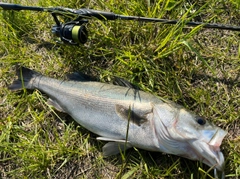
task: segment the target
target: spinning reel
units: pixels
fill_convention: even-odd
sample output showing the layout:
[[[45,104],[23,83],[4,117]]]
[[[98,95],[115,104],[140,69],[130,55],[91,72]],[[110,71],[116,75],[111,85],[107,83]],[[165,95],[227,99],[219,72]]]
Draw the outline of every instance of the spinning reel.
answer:
[[[59,21],[56,14],[52,13],[52,15],[56,23],[57,24],[52,27],[52,33],[58,37],[60,37],[61,41],[73,45],[78,45],[79,43],[83,44],[87,42],[88,37],[88,33],[85,24],[89,23],[88,22],[88,20],[83,19],[79,20],[75,20],[62,24]]]

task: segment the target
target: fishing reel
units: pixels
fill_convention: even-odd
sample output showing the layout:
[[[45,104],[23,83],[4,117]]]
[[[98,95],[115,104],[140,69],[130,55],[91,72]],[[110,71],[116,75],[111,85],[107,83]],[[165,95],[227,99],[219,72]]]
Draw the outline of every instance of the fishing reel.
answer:
[[[61,41],[62,41],[68,44],[74,45],[78,45],[79,43],[83,44],[87,42],[88,37],[88,33],[85,24],[89,23],[88,22],[88,20],[84,19],[80,19],[78,18],[75,20],[62,24],[60,22],[57,17],[57,14],[53,13],[52,14],[52,15],[56,23],[57,24],[52,27],[52,32],[55,36],[60,37]]]

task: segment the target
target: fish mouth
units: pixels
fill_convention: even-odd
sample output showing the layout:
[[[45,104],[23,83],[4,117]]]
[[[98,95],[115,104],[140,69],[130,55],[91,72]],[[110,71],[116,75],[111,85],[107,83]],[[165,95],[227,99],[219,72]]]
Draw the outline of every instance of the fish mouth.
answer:
[[[220,150],[220,146],[224,137],[226,136],[227,132],[219,128],[216,131],[212,137],[209,142],[201,141],[193,141],[193,143],[192,143],[195,149],[197,154],[202,162],[211,167],[215,168],[220,171],[222,171],[224,168],[224,158],[223,154]]]
[[[221,144],[224,137],[226,136],[227,132],[221,129],[217,129],[215,133],[211,139],[208,144],[212,146],[219,147],[220,147]]]

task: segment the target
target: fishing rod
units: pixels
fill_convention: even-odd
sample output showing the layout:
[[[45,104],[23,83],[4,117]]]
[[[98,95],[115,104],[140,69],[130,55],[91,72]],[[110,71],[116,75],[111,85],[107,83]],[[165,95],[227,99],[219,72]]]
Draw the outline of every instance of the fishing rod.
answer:
[[[23,10],[37,11],[46,12],[50,12],[52,15],[56,24],[52,28],[52,33],[58,37],[64,42],[69,44],[76,45],[80,43],[83,44],[87,42],[88,37],[88,33],[85,25],[88,23],[88,19],[95,18],[101,20],[133,20],[145,22],[160,22],[164,24],[175,24],[179,23],[179,20],[169,20],[165,19],[153,18],[133,16],[128,16],[117,14],[110,12],[101,11],[90,9],[83,8],[81,9],[73,9],[62,7],[45,7],[29,6],[25,6],[17,4],[7,3],[0,3],[0,7],[4,10],[14,10],[18,11]],[[220,24],[211,23],[195,22],[186,22],[185,25],[190,26],[195,26],[202,25],[203,28],[211,28],[227,30],[236,31],[240,31],[240,26],[232,26]],[[64,23],[60,23],[58,16],[64,16],[74,18],[74,19],[68,22]]]

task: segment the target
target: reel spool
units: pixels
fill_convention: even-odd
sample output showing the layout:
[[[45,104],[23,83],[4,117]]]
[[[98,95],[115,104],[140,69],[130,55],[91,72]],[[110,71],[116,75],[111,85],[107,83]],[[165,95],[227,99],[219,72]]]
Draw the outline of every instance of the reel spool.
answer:
[[[56,23],[57,24],[52,27],[52,32],[55,36],[60,37],[63,42],[73,45],[78,45],[79,43],[83,44],[87,42],[88,38],[88,33],[87,29],[85,25],[85,24],[89,23],[87,22],[89,21],[84,19],[71,21],[63,24],[60,23],[56,16],[56,14],[52,13],[52,17],[53,16]]]

